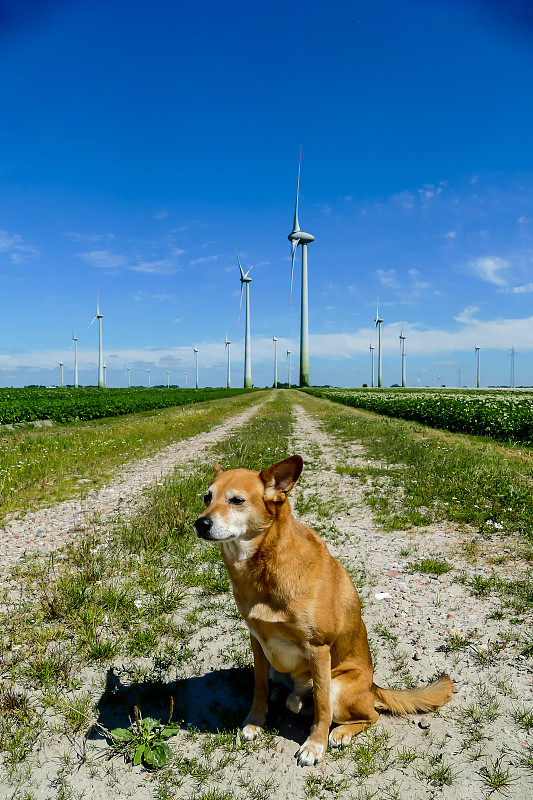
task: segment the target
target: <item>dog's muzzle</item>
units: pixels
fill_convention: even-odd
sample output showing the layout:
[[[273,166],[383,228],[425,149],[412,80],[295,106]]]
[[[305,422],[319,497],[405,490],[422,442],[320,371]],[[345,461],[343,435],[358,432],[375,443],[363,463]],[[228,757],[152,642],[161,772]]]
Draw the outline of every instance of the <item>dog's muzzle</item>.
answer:
[[[197,519],[194,524],[197,536],[204,539],[211,540],[211,529],[213,524],[212,519],[208,517],[202,516]]]

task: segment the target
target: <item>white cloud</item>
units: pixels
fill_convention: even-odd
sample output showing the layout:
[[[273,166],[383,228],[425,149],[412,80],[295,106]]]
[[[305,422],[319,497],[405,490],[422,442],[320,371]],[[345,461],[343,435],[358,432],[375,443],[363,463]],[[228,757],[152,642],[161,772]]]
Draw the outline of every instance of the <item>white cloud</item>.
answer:
[[[450,231],[444,234],[444,236],[445,238],[454,239],[457,237],[457,231],[453,230]]]
[[[502,273],[511,267],[510,262],[504,258],[494,256],[490,257],[480,257],[470,262],[470,265],[481,279],[501,287],[506,286],[506,280]]]
[[[510,291],[514,294],[530,293],[533,292],[533,283],[529,283],[521,286],[517,286],[512,288]]]
[[[87,263],[92,266],[104,269],[115,269],[124,267],[128,264],[126,257],[122,255],[112,253],[108,250],[95,250],[78,254],[78,257],[82,259]]]
[[[528,218],[524,216],[520,216],[517,221],[518,223],[522,224],[528,222]]]
[[[13,264],[18,264],[22,263],[28,258],[36,257],[39,253],[38,249],[34,246],[24,241],[20,235],[14,234],[9,234],[5,231],[0,231],[0,254],[5,253]]]

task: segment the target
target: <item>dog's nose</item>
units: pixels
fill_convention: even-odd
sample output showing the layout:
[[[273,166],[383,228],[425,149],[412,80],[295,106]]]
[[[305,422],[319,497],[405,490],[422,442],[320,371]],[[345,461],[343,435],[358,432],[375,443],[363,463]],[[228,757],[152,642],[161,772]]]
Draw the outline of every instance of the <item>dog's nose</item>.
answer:
[[[212,519],[206,516],[202,516],[197,519],[194,524],[196,531],[198,537],[206,539],[210,538],[209,534],[212,526]]]

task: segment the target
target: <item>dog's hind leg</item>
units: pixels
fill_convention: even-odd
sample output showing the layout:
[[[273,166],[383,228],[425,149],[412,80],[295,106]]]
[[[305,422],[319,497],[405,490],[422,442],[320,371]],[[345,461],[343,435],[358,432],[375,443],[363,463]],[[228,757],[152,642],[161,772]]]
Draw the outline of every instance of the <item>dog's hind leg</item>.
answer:
[[[268,707],[268,681],[270,665],[264,653],[261,645],[255,637],[251,635],[251,642],[254,659],[254,690],[252,706],[248,715],[243,723],[242,734],[243,738],[247,741],[251,741],[257,738],[261,732],[265,724]]]
[[[374,706],[375,700],[374,696],[367,684],[366,676],[359,670],[351,670],[332,680],[332,701],[333,721],[340,724],[331,731],[329,737],[329,745],[334,746],[347,746],[355,735],[367,729],[377,721],[379,716]]]

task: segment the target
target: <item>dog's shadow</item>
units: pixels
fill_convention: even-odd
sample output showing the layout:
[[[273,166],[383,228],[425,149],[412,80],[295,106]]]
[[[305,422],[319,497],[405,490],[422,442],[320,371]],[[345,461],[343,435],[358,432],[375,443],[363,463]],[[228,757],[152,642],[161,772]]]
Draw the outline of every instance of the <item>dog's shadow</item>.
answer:
[[[124,684],[118,674],[112,668],[108,670],[105,689],[97,704],[97,720],[89,735],[90,739],[106,739],[110,742],[109,732],[116,728],[128,728],[134,718],[134,706],[139,709],[143,718],[150,717],[164,724],[169,723],[169,715],[172,707],[172,724],[184,730],[211,733],[233,732],[240,727],[251,705],[254,676],[252,667],[236,667],[169,682],[151,680]],[[282,736],[301,745],[307,737],[312,719],[306,716],[293,714],[284,706],[288,690],[276,686],[270,697],[266,729],[274,730]]]

